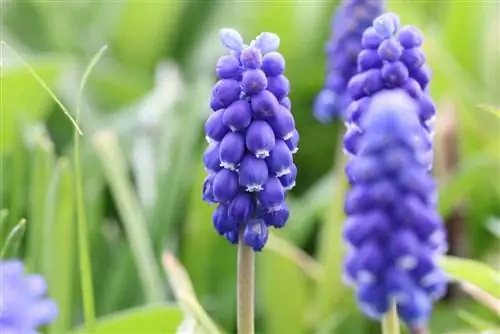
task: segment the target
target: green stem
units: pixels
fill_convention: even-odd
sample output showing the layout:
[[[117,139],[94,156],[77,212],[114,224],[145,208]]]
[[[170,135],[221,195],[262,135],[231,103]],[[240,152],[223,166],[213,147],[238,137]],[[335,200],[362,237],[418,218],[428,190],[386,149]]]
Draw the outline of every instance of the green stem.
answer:
[[[243,229],[241,229],[239,237],[237,271],[237,322],[238,334],[254,334],[254,253],[251,247],[244,244],[243,239]]]
[[[396,303],[392,301],[389,311],[387,312],[382,320],[382,333],[385,334],[400,334],[400,329],[398,316],[397,312]]]

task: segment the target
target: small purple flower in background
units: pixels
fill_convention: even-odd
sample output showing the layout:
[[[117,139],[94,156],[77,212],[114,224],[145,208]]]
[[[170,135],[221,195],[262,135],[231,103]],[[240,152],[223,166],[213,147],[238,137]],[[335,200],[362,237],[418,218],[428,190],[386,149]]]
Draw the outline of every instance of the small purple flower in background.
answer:
[[[332,27],[333,33],[331,39],[327,44],[326,55],[327,53],[327,76],[323,90],[317,95],[314,105],[314,115],[320,122],[325,123],[330,121],[337,117],[343,118],[346,109],[350,102],[350,97],[346,90],[348,83],[352,76],[356,74],[358,70],[357,59],[359,53],[362,49],[361,43],[363,31],[372,25],[373,20],[383,12],[384,0],[343,0],[332,21]]]
[[[44,297],[47,291],[47,285],[43,277],[36,275],[24,275],[24,270],[22,262],[16,260],[0,261],[0,280],[1,284],[0,303],[0,333],[5,334],[32,333],[36,333],[39,326],[41,326],[51,323],[57,316],[58,311],[55,303]]]
[[[279,46],[279,37],[272,33],[264,32],[248,45],[244,44],[241,36],[237,31],[230,29],[221,29],[220,34],[221,43],[229,50],[229,54],[222,56],[217,62],[216,71],[219,81],[214,85],[210,102],[213,111],[205,123],[205,133],[209,145],[203,156],[204,165],[208,173],[203,186],[203,199],[210,203],[218,203],[213,215],[214,228],[231,243],[238,243],[239,230],[243,230],[243,242],[258,252],[266,245],[269,227],[283,228],[289,217],[289,211],[285,201],[285,193],[294,187],[297,174],[297,168],[293,161],[293,156],[298,150],[299,135],[296,129],[289,96],[290,83],[284,74],[285,66],[285,59],[277,50]]]
[[[433,302],[445,293],[446,279],[435,260],[447,250],[445,231],[435,205],[436,185],[428,170],[427,161],[422,158],[428,150],[426,129],[421,125],[418,115],[419,104],[403,88],[380,91],[371,97],[358,123],[363,132],[358,141],[356,155],[351,157],[345,172],[353,185],[346,197],[345,208],[347,219],[344,230],[344,236],[349,248],[344,267],[345,279],[356,288],[359,306],[368,316],[379,319],[387,312],[392,301],[396,302],[399,315],[410,327],[425,325],[430,317]]]
[[[431,74],[429,67],[425,63],[425,56],[421,49],[423,38],[419,30],[412,26],[406,26],[400,27],[400,21],[398,15],[391,13],[387,13],[380,16],[373,21],[373,26],[366,29],[363,34],[362,39],[363,50],[358,54],[358,64],[359,72],[349,81],[348,91],[353,101],[348,108],[346,118],[346,123],[348,130],[344,138],[344,147],[347,154],[355,155],[358,150],[358,145],[363,133],[359,123],[361,116],[366,113],[372,95],[382,90],[403,89],[418,105],[417,112],[419,121],[425,130],[425,140],[427,144],[427,150],[421,154],[429,170],[432,168],[433,156],[432,146],[433,126],[436,111],[435,106],[428,92],[428,86]]]

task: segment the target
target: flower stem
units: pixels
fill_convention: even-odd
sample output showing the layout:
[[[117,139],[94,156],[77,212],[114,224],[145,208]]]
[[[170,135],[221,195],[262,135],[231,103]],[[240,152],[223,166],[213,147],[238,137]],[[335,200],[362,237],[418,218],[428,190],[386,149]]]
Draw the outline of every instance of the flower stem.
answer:
[[[396,307],[396,303],[393,301],[389,310],[385,315],[383,319],[382,320],[382,333],[385,334],[400,334],[400,329],[398,316]]]
[[[242,228],[239,235],[237,269],[237,322],[238,334],[254,334],[254,253],[252,249],[243,242],[243,228]]]

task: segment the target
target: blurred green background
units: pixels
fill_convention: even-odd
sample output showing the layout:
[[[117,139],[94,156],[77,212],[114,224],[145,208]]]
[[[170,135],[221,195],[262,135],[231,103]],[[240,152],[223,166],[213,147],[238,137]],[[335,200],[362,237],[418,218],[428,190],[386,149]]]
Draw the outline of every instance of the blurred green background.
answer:
[[[200,191],[204,176],[201,155],[204,149],[203,123],[209,113],[208,102],[217,58],[225,52],[219,44],[217,30],[226,27],[238,29],[247,41],[264,31],[276,32],[281,38],[281,50],[287,61],[286,74],[292,84],[291,99],[301,139],[299,153],[295,156],[299,170],[298,185],[289,197],[292,216],[287,228],[273,234],[268,248],[257,256],[257,329],[259,333],[377,333],[379,325],[366,319],[357,311],[352,292],[340,280],[342,251],[341,231],[344,179],[338,144],[344,129],[340,122],[322,126],[312,117],[312,101],[323,85],[325,66],[324,45],[330,35],[330,23],[337,1],[109,0],[66,1],[2,0],[1,22],[2,40],[12,48],[2,45],[2,86],[0,151],[2,240],[25,217],[25,232],[15,236],[20,242],[6,251],[8,256],[22,256],[30,271],[43,273],[49,282],[50,296],[58,301],[61,310],[58,322],[46,330],[51,333],[65,333],[83,323],[80,261],[78,256],[73,128],[61,110],[11,48],[15,49],[75,116],[80,79],[94,54],[105,44],[109,47],[91,72],[81,102],[80,126],[85,134],[80,138],[82,188],[90,251],[96,313],[99,318],[130,308],[154,304],[136,313],[131,322],[108,328],[107,333],[171,333],[182,317],[173,306],[176,284],[168,284],[161,263],[161,253],[168,249],[185,266],[197,296],[207,313],[229,333],[235,332],[235,276],[236,248],[217,236],[211,224],[212,207],[201,201]],[[403,23],[419,26],[425,36],[424,48],[434,75],[430,90],[438,106],[435,173],[440,185],[440,210],[448,223],[452,255],[480,260],[498,269],[500,252],[500,121],[481,108],[477,104],[500,106],[500,4],[495,1],[393,1],[388,1],[388,9],[399,14]],[[448,297],[437,305],[432,321],[432,333],[473,333],[500,325],[499,318],[489,309],[474,302],[456,289],[451,289]],[[484,279],[482,271],[466,270],[471,281]],[[190,321],[183,333],[203,332],[203,326],[189,329]],[[500,295],[500,280],[489,287]],[[190,311],[183,308],[184,320],[189,320]]]

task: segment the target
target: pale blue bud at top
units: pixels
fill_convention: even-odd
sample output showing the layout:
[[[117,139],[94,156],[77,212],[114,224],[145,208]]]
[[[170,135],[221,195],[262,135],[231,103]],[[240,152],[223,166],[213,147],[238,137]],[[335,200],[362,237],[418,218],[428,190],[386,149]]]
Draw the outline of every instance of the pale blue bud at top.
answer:
[[[225,28],[227,29],[221,29],[219,32],[219,37],[221,42],[224,46],[230,50],[238,51],[242,49],[243,45],[243,40],[242,36],[235,30],[233,29],[229,29]]]
[[[262,64],[262,60],[263,58],[261,50],[255,47],[250,46],[245,48],[241,51],[240,57],[240,61],[243,66],[247,69],[258,69]]]
[[[218,202],[225,203],[230,201],[236,194],[238,190],[238,175],[236,172],[226,169],[222,169],[217,172],[213,180],[212,187],[212,191],[215,198]]]
[[[266,182],[264,183],[262,191],[257,194],[259,201],[263,208],[270,208],[279,204],[283,202],[285,197],[284,190],[282,185],[277,177],[270,176]]]
[[[373,26],[376,32],[380,35],[385,38],[389,37],[395,34],[396,31],[399,27],[396,25],[398,24],[395,17],[392,13],[386,13],[376,18],[373,22]]]
[[[247,128],[250,124],[252,120],[252,112],[250,104],[247,100],[237,100],[227,107],[223,114],[222,120],[225,125],[229,127],[232,131],[236,131],[241,130]]]
[[[251,123],[247,130],[246,135],[246,146],[249,151],[253,153],[256,157],[261,159],[265,158],[269,156],[269,152],[274,148],[275,144],[275,134],[271,126],[267,122],[260,120],[256,120]]]
[[[292,154],[286,143],[282,140],[276,140],[276,143],[273,149],[270,151],[270,155],[266,158],[266,162],[268,166],[269,172],[272,175],[279,177],[291,173],[290,167],[291,167],[293,163],[293,159]]]
[[[256,38],[255,47],[259,48],[262,52],[264,54],[275,51],[279,48],[280,43],[280,39],[279,36],[273,33],[267,32],[263,32]]]
[[[224,110],[220,109],[210,114],[204,126],[205,132],[207,138],[213,141],[219,141],[229,132],[229,128],[223,123],[223,118]]]
[[[220,166],[232,170],[236,170],[243,157],[245,153],[245,139],[243,135],[239,133],[235,132],[231,132],[226,134],[220,143],[219,150],[219,154]]]
[[[254,192],[261,191],[264,185],[268,178],[269,173],[267,165],[265,161],[257,158],[253,155],[247,154],[243,159],[240,165],[239,170],[239,185],[245,188],[249,192]]]

